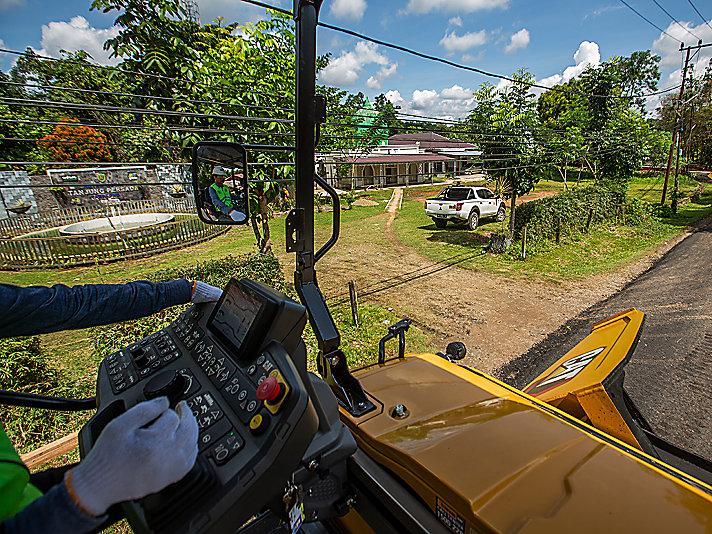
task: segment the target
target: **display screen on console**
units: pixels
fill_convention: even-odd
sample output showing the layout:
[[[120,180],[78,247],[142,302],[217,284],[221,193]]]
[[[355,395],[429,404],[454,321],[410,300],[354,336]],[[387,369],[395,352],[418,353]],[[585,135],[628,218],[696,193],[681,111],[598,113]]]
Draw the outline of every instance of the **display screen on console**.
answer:
[[[253,296],[235,284],[230,284],[227,288],[220,304],[213,314],[210,327],[213,331],[219,334],[231,344],[238,352],[242,347],[261,310],[263,303]]]

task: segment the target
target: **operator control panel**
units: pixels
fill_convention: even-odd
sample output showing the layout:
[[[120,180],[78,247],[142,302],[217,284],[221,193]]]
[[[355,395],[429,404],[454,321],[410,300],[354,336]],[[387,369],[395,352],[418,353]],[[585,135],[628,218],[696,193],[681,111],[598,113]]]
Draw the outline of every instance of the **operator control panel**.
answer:
[[[318,418],[304,385],[306,378],[292,360],[306,320],[305,309],[287,297],[256,281],[232,279],[218,303],[192,306],[169,326],[107,357],[101,364],[97,387],[98,412],[80,433],[80,446],[83,456],[89,451],[106,423],[130,407],[145,400],[166,395],[172,406],[185,399],[199,425],[198,460],[193,469],[184,479],[156,494],[123,506],[134,532],[155,534],[192,532],[213,534],[233,532],[271,498],[278,497],[317,430]]]

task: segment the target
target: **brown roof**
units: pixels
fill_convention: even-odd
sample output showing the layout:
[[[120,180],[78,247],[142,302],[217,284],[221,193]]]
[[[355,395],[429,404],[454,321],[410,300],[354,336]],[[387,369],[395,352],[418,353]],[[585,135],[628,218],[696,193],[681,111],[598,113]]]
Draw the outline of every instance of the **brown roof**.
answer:
[[[428,161],[449,161],[454,159],[454,158],[438,154],[404,154],[400,155],[390,154],[388,155],[374,155],[365,157],[361,157],[354,160],[346,159],[345,162],[359,164],[395,163],[419,162]]]
[[[446,148],[478,148],[474,145],[455,138],[447,138],[441,135],[431,132],[418,132],[420,133],[400,134],[396,134],[388,138],[388,145],[409,145],[419,142],[421,148],[427,149]]]

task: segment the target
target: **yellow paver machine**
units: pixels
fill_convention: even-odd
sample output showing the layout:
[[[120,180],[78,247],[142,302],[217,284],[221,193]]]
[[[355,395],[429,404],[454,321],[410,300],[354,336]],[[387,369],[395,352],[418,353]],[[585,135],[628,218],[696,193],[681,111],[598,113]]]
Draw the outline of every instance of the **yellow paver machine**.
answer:
[[[295,287],[301,303],[249,279],[230,281],[218,303],[196,305],[166,328],[109,356],[100,366],[96,399],[97,413],[79,434],[82,454],[90,450],[107,421],[145,398],[166,395],[174,402],[186,398],[200,425],[198,462],[186,478],[159,493],[122,506],[134,532],[142,534],[207,534],[293,532],[369,533],[604,532],[712,532],[712,470],[709,461],[667,443],[654,434],[623,389],[624,367],[636,348],[645,314],[633,308],[593,325],[590,334],[521,392],[479,371],[456,363],[463,353],[405,354],[407,318],[391,326],[378,349],[377,363],[350,370],[340,346],[340,336],[317,283],[315,264],[337,241],[339,230],[338,195],[324,179],[314,173],[319,124],[326,120],[325,100],[315,94],[316,30],[321,0],[295,0],[296,46],[296,146],[271,147],[277,151],[293,150],[296,160],[296,206],[286,218],[287,251],[296,253]],[[199,217],[210,224],[238,224],[210,214],[202,193],[214,167],[221,167],[236,189],[249,189],[248,145],[203,141],[194,146],[192,176]],[[334,202],[332,237],[317,252],[314,246],[314,182],[330,194]],[[301,332],[309,320],[319,345],[318,375],[307,372],[307,355]],[[385,343],[396,338],[399,356],[385,359]],[[235,209],[247,209],[237,190]]]

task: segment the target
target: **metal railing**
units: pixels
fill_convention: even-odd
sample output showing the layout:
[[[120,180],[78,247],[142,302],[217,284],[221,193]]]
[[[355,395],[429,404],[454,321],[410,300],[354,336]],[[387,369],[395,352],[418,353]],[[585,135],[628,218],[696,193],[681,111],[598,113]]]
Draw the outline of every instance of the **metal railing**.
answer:
[[[229,230],[230,226],[214,225],[206,225],[196,217],[191,217],[147,227],[88,235],[49,237],[0,237],[0,268],[7,269],[55,268],[97,264],[137,258],[184,247],[208,240]]]

